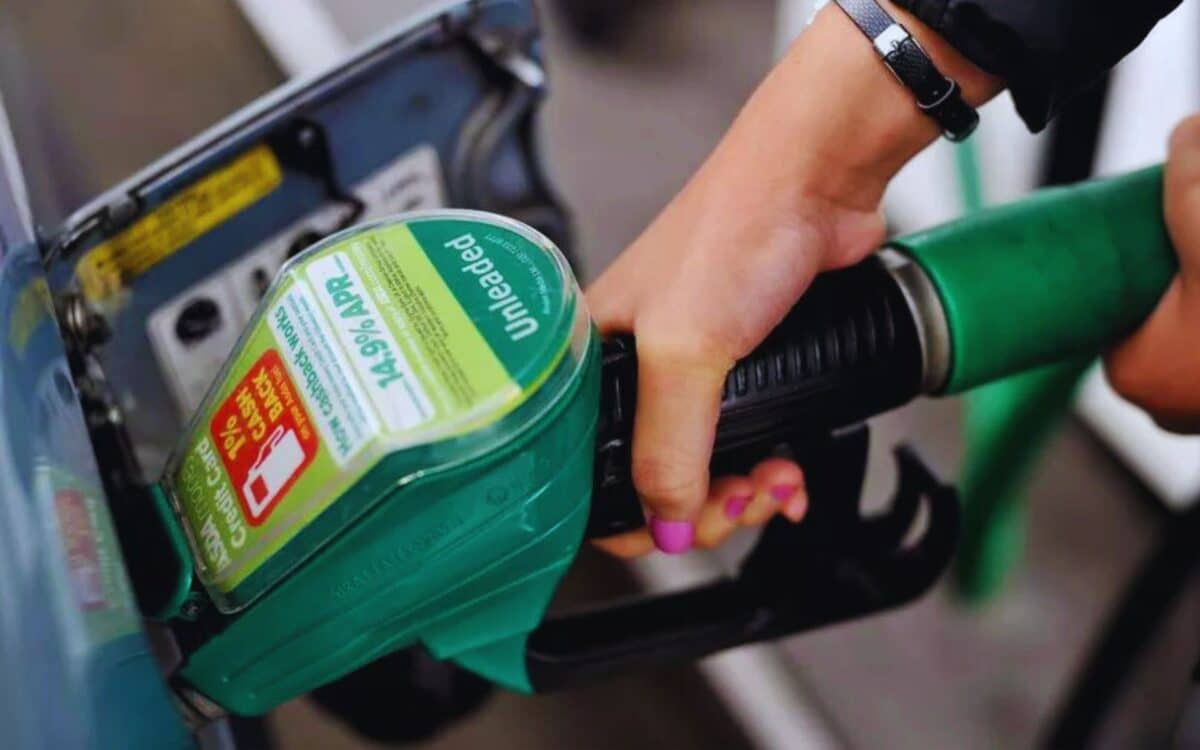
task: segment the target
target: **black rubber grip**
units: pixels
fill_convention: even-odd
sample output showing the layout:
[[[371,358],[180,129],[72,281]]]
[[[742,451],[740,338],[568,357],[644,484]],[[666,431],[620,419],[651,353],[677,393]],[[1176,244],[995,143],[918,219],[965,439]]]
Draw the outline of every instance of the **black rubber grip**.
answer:
[[[815,435],[858,422],[906,403],[921,393],[922,357],[918,328],[900,286],[875,257],[853,267],[821,275],[783,321],[751,355],[737,363],[727,378],[711,469],[714,476],[744,473],[764,457],[788,450],[788,444],[806,434]],[[605,342],[592,510],[588,530],[589,538],[605,537],[639,527],[645,523],[631,479],[631,441],[637,389],[636,345],[632,337],[618,337]]]

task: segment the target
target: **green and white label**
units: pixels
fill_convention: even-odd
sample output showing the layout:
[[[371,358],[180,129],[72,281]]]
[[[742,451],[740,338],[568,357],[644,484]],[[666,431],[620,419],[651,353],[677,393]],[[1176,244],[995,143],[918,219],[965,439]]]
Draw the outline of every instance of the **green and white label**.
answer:
[[[286,270],[263,301],[216,388],[209,393],[163,481],[182,519],[197,560],[198,572],[220,603],[235,609],[274,581],[254,579],[249,591],[238,589],[260,568],[284,571],[351,521],[343,512],[336,523],[317,524],[325,510],[351,492],[366,472],[392,451],[462,435],[496,422],[524,402],[562,358],[568,346],[576,305],[574,282],[554,254],[508,223],[448,212],[442,216],[376,225],[312,249]],[[303,549],[288,547],[304,531]]]
[[[389,328],[380,323],[383,319],[374,301],[376,297],[383,298],[387,293],[377,279],[372,279],[379,294],[370,295],[347,253],[337,252],[313,262],[306,271],[309,282],[320,291],[318,298],[328,318],[333,321],[334,332],[343,349],[349,353],[354,368],[365,382],[369,400],[390,431],[401,431],[420,426],[434,417],[435,411],[432,402]]]

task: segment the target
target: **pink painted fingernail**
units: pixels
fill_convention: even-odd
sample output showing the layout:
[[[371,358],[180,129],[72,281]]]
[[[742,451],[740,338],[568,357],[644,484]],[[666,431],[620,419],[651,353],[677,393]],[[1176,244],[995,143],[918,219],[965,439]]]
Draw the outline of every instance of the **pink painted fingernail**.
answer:
[[[729,499],[726,504],[724,511],[727,518],[731,520],[735,520],[739,518],[749,505],[752,499],[749,494],[744,496],[736,496]]]
[[[803,519],[807,511],[807,499],[803,496],[798,496],[787,503],[784,509],[784,515],[794,522],[799,522]]]
[[[778,502],[782,503],[792,498],[798,488],[796,485],[777,485],[770,490],[771,496]]]
[[[657,549],[667,554],[681,554],[690,550],[694,542],[695,526],[691,521],[667,521],[655,518],[651,518],[649,526],[653,540]]]

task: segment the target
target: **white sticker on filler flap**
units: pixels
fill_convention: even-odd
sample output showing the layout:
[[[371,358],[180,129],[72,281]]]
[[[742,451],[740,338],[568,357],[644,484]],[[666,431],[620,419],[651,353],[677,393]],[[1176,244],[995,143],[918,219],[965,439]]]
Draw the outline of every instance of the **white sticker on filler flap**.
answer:
[[[152,348],[182,418],[188,418],[198,406],[225,360],[233,349],[246,320],[230,280],[225,274],[216,274],[189,289],[158,308],[148,317],[147,328]]]
[[[307,215],[245,253],[242,257],[160,306],[147,319],[147,334],[182,420],[192,417],[269,285],[288,258],[296,238],[306,231],[328,231],[345,215],[346,207],[331,204]],[[354,187],[354,192],[366,203],[359,223],[406,212],[441,208],[446,205],[440,162],[436,148],[428,144],[412,149],[368,176]]]
[[[366,204],[363,221],[372,220],[409,212],[442,208],[447,204],[443,188],[440,160],[436,149],[430,145],[423,145],[410,151],[375,172],[355,187],[355,191]]]

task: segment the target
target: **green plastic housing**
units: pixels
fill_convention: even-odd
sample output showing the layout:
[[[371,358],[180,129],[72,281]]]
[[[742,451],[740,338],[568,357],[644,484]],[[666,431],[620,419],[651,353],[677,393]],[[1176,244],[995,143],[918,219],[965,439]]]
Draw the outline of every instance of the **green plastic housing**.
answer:
[[[933,280],[943,304],[949,328],[952,364],[941,394],[956,394],[1018,372],[1102,350],[1115,340],[1133,331],[1153,311],[1178,266],[1162,219],[1162,167],[1154,167],[1114,178],[1043,191],[1016,203],[979,212],[946,225],[896,240],[893,245],[912,256]]]
[[[302,283],[338,291],[344,304],[328,317],[335,328],[343,314],[354,326],[347,341],[376,352],[374,333],[384,328],[381,303],[362,304],[347,294],[344,279],[312,284],[313,271],[336,258],[355,260],[372,243],[395,256],[397,267],[360,287],[369,288],[405,273],[409,284],[396,280],[397,300],[429,299],[441,323],[423,317],[420,330],[447,343],[439,356],[448,357],[469,340],[471,351],[457,351],[470,378],[489,367],[502,376],[495,391],[503,401],[476,389],[481,406],[452,413],[453,422],[426,421],[416,429],[362,444],[368,462],[349,463],[340,476],[307,485],[298,482],[258,528],[265,540],[274,532],[292,536],[231,592],[261,580],[261,586],[235,608],[226,608],[229,595],[209,581],[204,586],[222,621],[189,654],[177,677],[224,708],[239,714],[257,715],[397,649],[420,643],[439,659],[448,659],[512,690],[531,691],[525,664],[526,637],[539,625],[561,579],[577,555],[589,516],[600,381],[599,340],[567,262],[549,240],[516,222],[480,213],[452,211],[400,218],[337,236],[303,254],[264,299],[256,319],[277,316],[281,298]],[[527,303],[524,312],[541,320],[537,337],[510,336],[504,311],[516,309],[507,300],[518,293]],[[261,331],[247,335],[230,361],[260,361],[260,349],[283,347],[288,337]],[[310,493],[345,486],[316,516],[288,516],[289,503],[305,504]],[[187,516],[189,491],[169,473],[164,481],[186,532],[200,526]],[[199,419],[182,444],[190,447],[224,422]],[[407,301],[394,323],[399,341],[418,324]],[[246,379],[246,366],[230,366],[221,378],[228,383]],[[215,405],[228,398],[229,386],[216,386],[209,398]],[[377,322],[364,327],[364,310]],[[193,557],[203,551],[191,538]],[[408,345],[412,358],[422,350]]]
[[[588,516],[599,392],[598,352],[593,341],[581,379],[555,409],[499,451],[478,460],[424,476],[391,492],[350,530],[232,621],[227,628],[191,655],[180,676],[211,699],[235,713],[257,715],[397,649],[421,642],[437,658],[448,659],[510,689],[531,692],[524,660],[526,636],[539,625],[560,580],[577,555]]]

